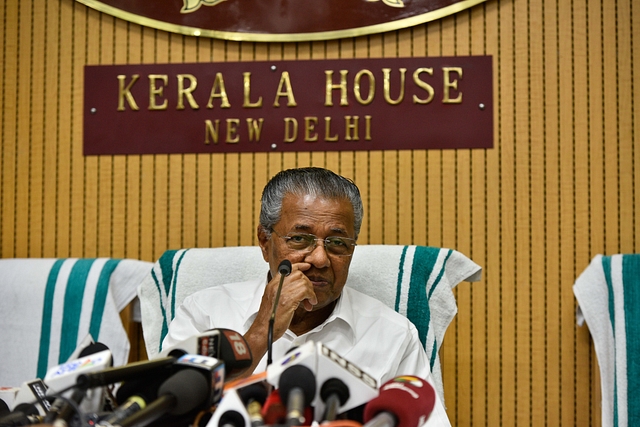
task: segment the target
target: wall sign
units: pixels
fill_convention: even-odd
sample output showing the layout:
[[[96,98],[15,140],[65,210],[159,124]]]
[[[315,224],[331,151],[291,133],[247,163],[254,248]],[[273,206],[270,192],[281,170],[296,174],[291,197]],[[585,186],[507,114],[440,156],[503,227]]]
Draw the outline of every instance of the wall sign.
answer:
[[[321,40],[358,36],[400,29],[438,19],[481,3],[486,0],[264,0],[102,0],[78,0],[79,2],[97,10],[140,25],[193,36],[202,36],[245,41],[298,41]]]
[[[85,66],[84,84],[84,154],[216,153],[221,152],[320,151],[452,148],[490,148],[493,144],[493,112],[492,59],[489,55],[463,57],[401,58],[174,64],[116,65]]]

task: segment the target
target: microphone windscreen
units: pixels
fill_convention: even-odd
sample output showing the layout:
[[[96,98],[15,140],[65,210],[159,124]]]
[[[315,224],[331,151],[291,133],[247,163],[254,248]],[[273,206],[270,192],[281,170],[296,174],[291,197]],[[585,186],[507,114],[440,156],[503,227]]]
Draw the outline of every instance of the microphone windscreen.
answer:
[[[344,405],[345,402],[349,399],[350,395],[348,386],[341,380],[337,378],[331,378],[324,382],[321,388],[320,393],[322,400],[326,402],[328,398],[332,395],[336,395],[339,399],[340,405]]]
[[[7,404],[4,400],[0,399],[0,417],[5,415],[11,412],[9,407]]]
[[[281,397],[285,403],[288,399],[289,393],[296,387],[302,389],[304,396],[304,406],[308,406],[315,397],[316,387],[315,375],[313,373],[307,366],[301,365],[292,365],[283,372],[279,380],[279,388]]]
[[[422,379],[414,376],[399,376],[387,382],[381,387],[379,396],[373,399],[365,405],[364,417],[364,421],[368,422],[378,414],[382,412],[388,412],[393,414],[398,420],[396,427],[414,427],[423,424],[427,420],[435,405],[436,396],[434,388],[429,383]]]
[[[225,363],[225,372],[227,380],[242,372],[253,363],[251,351],[248,344],[242,335],[233,330],[220,328],[220,354],[215,357],[221,360]]]
[[[246,404],[252,401],[256,401],[262,405],[264,404],[267,398],[268,392],[266,386],[264,382],[259,382],[237,389],[238,394],[241,400]]]
[[[157,395],[162,396],[168,394],[173,395],[176,399],[176,405],[168,412],[173,415],[182,415],[196,408],[207,401],[212,386],[206,382],[205,376],[201,373],[193,369],[185,369],[179,371],[167,379],[160,387]]]
[[[292,268],[292,264],[289,260],[285,259],[279,264],[278,271],[282,276],[288,276],[291,272]]]
[[[81,350],[78,356],[78,358],[101,352],[102,351],[109,350],[109,348],[104,344],[99,342],[95,342],[90,344]]]

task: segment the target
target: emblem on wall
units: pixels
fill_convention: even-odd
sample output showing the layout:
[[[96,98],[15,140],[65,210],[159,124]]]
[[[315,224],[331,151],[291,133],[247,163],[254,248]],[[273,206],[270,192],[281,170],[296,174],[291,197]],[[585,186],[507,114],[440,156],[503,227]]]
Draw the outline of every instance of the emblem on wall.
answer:
[[[151,2],[147,0],[77,0],[81,3],[100,11],[134,23],[162,30],[194,36],[212,37],[242,41],[303,41],[345,38],[396,30],[435,20],[479,4],[487,0],[317,0],[311,1],[289,0],[167,0]]]

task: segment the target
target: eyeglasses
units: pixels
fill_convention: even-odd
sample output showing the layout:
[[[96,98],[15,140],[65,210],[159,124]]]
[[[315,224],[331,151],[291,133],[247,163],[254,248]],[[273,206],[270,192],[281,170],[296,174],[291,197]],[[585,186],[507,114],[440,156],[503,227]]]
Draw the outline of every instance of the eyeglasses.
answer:
[[[318,241],[323,241],[325,250],[330,254],[338,256],[351,256],[355,250],[356,240],[349,238],[334,236],[330,236],[323,239],[311,234],[299,233],[290,233],[284,236],[282,236],[272,229],[271,231],[284,240],[290,249],[307,254],[315,250]]]

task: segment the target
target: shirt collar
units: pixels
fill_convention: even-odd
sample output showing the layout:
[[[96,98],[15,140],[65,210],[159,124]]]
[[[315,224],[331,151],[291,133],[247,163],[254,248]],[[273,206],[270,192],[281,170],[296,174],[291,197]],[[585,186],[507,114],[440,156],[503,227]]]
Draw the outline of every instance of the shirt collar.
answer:
[[[353,296],[350,291],[345,285],[333,311],[327,320],[317,327],[307,333],[308,334],[319,331],[327,325],[333,322],[339,322],[344,324],[348,337],[354,345],[356,337],[354,329],[355,319],[352,302]],[[243,326],[247,331],[257,316],[261,302],[263,293],[267,283],[266,276],[256,291],[247,311],[248,315]]]

